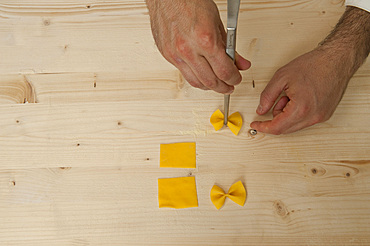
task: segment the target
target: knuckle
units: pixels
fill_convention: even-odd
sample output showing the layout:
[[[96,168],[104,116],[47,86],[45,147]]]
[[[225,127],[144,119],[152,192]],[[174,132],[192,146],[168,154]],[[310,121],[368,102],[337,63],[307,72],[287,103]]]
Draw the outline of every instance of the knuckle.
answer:
[[[190,58],[191,60],[193,55],[192,49],[185,40],[181,39],[177,39],[175,44],[176,50],[180,55],[190,60]]]
[[[321,115],[316,115],[312,118],[311,125],[314,125],[323,121],[323,119]]]
[[[289,76],[290,73],[289,73],[285,67],[282,67],[278,69],[273,76],[273,80],[280,81],[289,80],[288,76]]]
[[[279,76],[283,76],[286,72],[285,73],[285,69],[286,71],[285,66],[281,67],[280,68],[276,70],[275,75]]]
[[[305,118],[309,113],[311,109],[309,105],[305,104],[301,105],[298,109],[297,115],[299,119]]]
[[[160,50],[162,55],[163,55],[163,56],[167,61],[172,62],[174,61],[176,56],[172,50],[170,48],[166,47],[164,49]]]
[[[199,40],[197,40],[200,47],[204,49],[209,51],[214,50],[214,49],[216,46],[216,40],[215,36],[212,32],[204,30],[200,30],[197,35],[198,39]]]
[[[314,116],[313,117],[311,123],[311,125],[314,125],[325,121],[329,119],[330,118],[325,115],[327,114],[322,113],[318,113]]]

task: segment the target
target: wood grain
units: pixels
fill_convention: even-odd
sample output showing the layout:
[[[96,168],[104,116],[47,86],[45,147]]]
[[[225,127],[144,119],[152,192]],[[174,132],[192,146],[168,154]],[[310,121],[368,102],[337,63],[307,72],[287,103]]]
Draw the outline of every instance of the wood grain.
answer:
[[[242,1],[237,43],[238,51],[252,61],[251,69],[243,73],[243,81],[231,98],[231,112],[240,111],[245,123],[238,138],[227,129],[215,132],[209,122],[210,115],[223,105],[223,97],[213,92],[205,92],[190,87],[179,72],[162,58],[152,39],[148,14],[144,1],[124,0],[53,0],[47,1],[14,0],[0,1],[0,245],[285,245],[370,245],[370,152],[370,62],[365,63],[352,79],[344,96],[334,115],[329,121],[289,135],[273,136],[258,133],[255,137],[248,134],[249,123],[256,119],[266,119],[272,116],[259,117],[255,112],[260,94],[276,70],[295,57],[315,47],[336,23],[344,9],[342,1],[299,0],[295,1]],[[158,209],[157,178],[196,176],[199,208],[178,210]],[[159,168],[159,144],[194,140],[197,146],[197,169],[173,169]],[[247,188],[247,202],[243,208],[228,200],[219,212],[214,208],[209,198],[210,190],[214,183],[226,190],[239,179]],[[222,19],[226,18],[226,1],[216,0]]]

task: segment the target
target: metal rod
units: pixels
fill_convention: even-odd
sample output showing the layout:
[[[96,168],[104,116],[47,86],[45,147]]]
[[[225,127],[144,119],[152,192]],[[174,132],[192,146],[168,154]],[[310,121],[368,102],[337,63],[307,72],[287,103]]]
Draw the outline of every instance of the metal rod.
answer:
[[[224,95],[224,125],[227,125],[229,112],[229,111],[230,95]]]

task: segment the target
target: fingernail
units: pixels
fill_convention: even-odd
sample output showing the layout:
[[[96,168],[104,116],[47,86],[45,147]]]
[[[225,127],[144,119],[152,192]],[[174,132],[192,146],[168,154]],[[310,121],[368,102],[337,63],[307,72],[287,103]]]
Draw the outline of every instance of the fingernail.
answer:
[[[257,109],[258,112],[261,113],[263,112],[263,109],[261,105],[259,105]]]

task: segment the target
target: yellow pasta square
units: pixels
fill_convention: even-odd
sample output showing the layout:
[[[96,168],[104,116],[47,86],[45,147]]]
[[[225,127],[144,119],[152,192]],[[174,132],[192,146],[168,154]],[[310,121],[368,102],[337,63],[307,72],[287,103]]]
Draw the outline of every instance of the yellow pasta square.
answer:
[[[158,199],[160,208],[165,207],[180,209],[183,208],[198,207],[198,203],[197,194],[196,188],[195,177],[181,177],[179,178],[172,178],[158,179]]]
[[[174,143],[170,144],[160,144],[160,167],[171,168],[196,168],[196,143]]]

